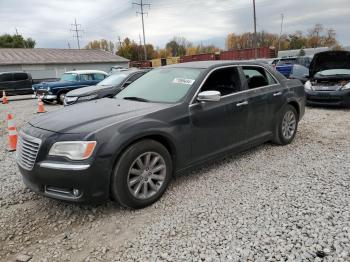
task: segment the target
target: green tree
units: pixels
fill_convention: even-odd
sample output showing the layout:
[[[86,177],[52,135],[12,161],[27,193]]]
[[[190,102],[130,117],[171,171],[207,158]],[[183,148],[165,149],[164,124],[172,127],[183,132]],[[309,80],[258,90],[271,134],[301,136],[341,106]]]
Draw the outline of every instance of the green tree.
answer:
[[[33,38],[24,39],[22,35],[16,35],[18,34],[13,35],[7,34],[5,34],[0,36],[0,48],[34,48],[36,44],[35,40],[31,39]]]

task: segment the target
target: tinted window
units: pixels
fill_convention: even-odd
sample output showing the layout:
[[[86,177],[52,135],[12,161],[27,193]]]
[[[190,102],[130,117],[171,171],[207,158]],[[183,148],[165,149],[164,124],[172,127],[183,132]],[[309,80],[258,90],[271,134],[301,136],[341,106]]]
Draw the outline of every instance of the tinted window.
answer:
[[[28,79],[28,75],[25,73],[14,73],[13,75],[13,79],[14,81],[18,81],[27,80]]]
[[[275,79],[271,76],[271,74],[261,67],[243,67],[243,71],[246,77],[248,84],[249,89],[251,89],[269,85],[276,84],[277,83]]]
[[[7,73],[3,74],[0,74],[0,82],[3,82],[12,81],[13,77],[12,79],[12,73]]]
[[[93,77],[93,75],[91,74],[81,74],[80,77],[81,81],[87,81],[94,80]]]
[[[159,68],[151,71],[136,81],[132,83],[127,87],[120,92],[116,97],[121,98],[132,97],[136,97],[148,100],[154,102],[174,103],[179,101],[185,97],[202,70],[193,68]]]
[[[143,74],[137,73],[139,74],[136,74],[130,77],[127,81],[127,82],[131,82],[129,83],[133,82],[139,78],[144,74],[142,73]]]
[[[219,69],[213,72],[208,78],[201,89],[201,92],[206,91],[218,91],[222,94],[220,95],[223,96],[228,95],[239,91],[240,87],[239,74],[236,67],[229,67],[231,68],[227,68]]]
[[[104,74],[100,74],[96,73],[92,76],[94,76],[94,80],[96,80],[100,81],[104,79],[105,79],[105,75]]]

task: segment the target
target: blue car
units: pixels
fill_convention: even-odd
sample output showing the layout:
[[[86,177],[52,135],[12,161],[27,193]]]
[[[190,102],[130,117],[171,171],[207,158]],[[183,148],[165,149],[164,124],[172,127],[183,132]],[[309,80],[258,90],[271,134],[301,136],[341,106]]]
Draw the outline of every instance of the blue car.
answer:
[[[62,75],[60,80],[55,82],[43,82],[32,86],[32,90],[34,91],[34,96],[42,98],[43,102],[47,103],[51,103],[55,101],[63,105],[66,94],[70,91],[80,88],[95,85],[107,77],[109,75],[105,72],[96,70],[79,70],[67,72]]]
[[[307,68],[308,68],[312,59],[311,57],[305,56],[303,57],[291,57],[283,58],[279,59],[276,65],[276,70],[278,71],[286,77],[289,78],[293,70],[293,65],[296,64],[301,65]]]

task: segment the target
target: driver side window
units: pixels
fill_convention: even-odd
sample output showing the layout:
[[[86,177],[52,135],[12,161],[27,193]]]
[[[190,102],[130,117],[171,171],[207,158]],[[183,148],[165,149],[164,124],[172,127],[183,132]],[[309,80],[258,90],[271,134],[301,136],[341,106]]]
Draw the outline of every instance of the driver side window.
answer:
[[[236,67],[229,67],[227,68],[223,68],[215,70],[207,79],[201,89],[201,92],[206,91],[219,91],[221,94],[221,96],[225,96],[240,91],[240,80],[238,71]]]

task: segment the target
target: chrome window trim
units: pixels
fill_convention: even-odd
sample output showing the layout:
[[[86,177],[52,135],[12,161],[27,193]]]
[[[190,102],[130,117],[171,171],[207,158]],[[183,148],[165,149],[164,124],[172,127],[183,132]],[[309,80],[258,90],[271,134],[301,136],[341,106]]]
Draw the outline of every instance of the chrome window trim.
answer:
[[[280,85],[280,83],[276,77],[272,74],[264,67],[260,65],[225,65],[227,66],[223,66],[217,67],[211,70],[203,80],[200,85],[190,102],[189,107],[191,107],[195,105],[202,103],[200,102],[195,102],[195,100],[198,95],[200,90],[208,78],[214,71],[225,68],[234,67],[241,67],[245,66],[258,67],[262,68],[266,71],[273,77],[276,82],[276,84],[273,84],[260,87],[252,89],[244,90],[234,93],[223,96],[221,96],[221,99],[228,97],[245,93],[270,87]]]

